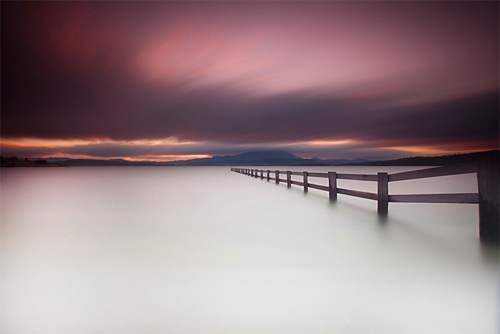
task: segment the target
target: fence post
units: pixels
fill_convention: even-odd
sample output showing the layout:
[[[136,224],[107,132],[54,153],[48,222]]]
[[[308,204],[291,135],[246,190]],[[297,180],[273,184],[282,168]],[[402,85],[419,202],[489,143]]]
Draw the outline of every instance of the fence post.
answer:
[[[262,174],[260,176],[262,177],[260,177],[262,181],[263,177],[263,170],[260,170],[260,174]]]
[[[279,184],[279,172],[277,169],[275,172],[275,180],[276,184]]]
[[[287,171],[286,174],[287,172],[287,187],[291,187],[291,171]]]
[[[387,215],[388,211],[388,173],[384,172],[380,172],[379,174],[378,172],[378,214],[381,215]]]
[[[335,172],[328,172],[329,188],[329,199],[332,201],[336,201],[337,199],[337,173]]]
[[[486,156],[478,161],[478,170],[477,175],[479,199],[479,232],[481,241],[489,241],[499,243],[500,241],[500,231],[499,227],[500,223],[500,202],[499,190],[500,184],[499,175],[500,171],[498,154],[491,154],[491,156]]]
[[[270,170],[267,170],[267,181],[271,180],[270,179]]]
[[[304,192],[308,192],[308,173],[309,172],[305,171],[303,173],[303,186]]]

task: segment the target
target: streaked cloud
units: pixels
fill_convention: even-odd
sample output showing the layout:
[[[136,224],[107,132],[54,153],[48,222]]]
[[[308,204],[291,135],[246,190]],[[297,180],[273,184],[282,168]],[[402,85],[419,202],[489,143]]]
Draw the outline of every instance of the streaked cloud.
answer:
[[[240,152],[244,149],[285,148],[291,152],[306,156],[335,157],[370,157],[489,149],[498,147],[499,121],[499,59],[498,2],[202,2],[2,2],[2,154],[30,155],[69,154],[94,157],[168,157],[174,155],[209,155]]]

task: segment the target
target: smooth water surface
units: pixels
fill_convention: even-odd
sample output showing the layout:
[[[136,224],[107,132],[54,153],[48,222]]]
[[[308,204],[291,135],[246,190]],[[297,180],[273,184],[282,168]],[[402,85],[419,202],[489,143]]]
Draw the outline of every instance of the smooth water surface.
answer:
[[[306,194],[297,185],[291,188],[231,172],[229,167],[71,167],[1,169],[0,292],[0,332],[5,333],[497,333],[499,312],[498,280],[499,276],[498,247],[480,245],[478,235],[478,205],[436,204],[390,204],[388,220],[377,218],[375,201],[339,195],[337,203],[329,202],[327,193],[312,189]],[[390,193],[477,192],[475,174],[391,183]],[[357,173],[405,170],[409,168],[365,167],[306,167],[310,171],[332,170]],[[339,186],[376,192],[376,183],[339,180]],[[310,178],[311,183],[325,184],[326,180]],[[282,170],[300,170],[304,167],[281,167]]]

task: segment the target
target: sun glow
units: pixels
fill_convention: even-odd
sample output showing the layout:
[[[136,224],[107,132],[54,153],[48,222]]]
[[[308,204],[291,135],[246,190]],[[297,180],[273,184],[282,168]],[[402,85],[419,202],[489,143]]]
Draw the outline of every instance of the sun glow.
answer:
[[[207,158],[211,158],[212,156],[211,155],[197,154],[193,154],[191,155],[144,155],[132,157],[123,157],[124,160],[133,161],[156,161],[158,162],[177,161],[195,159]]]
[[[357,141],[350,139],[346,139],[342,140],[317,140],[301,142],[295,143],[297,144],[301,144],[317,146],[335,146],[342,145],[353,144]]]
[[[12,138],[0,140],[0,146],[19,147],[42,147],[59,148],[90,145],[109,144],[116,144],[136,146],[174,145],[185,145],[194,144],[197,142],[187,141],[178,141],[178,139],[174,137],[167,137],[169,138],[157,139],[122,140],[116,140],[104,138],[76,139],[54,139],[32,138]]]
[[[460,149],[461,148],[454,149],[441,147],[423,146],[392,146],[390,147],[381,147],[384,149],[404,152],[422,155],[456,154],[469,153],[473,151],[476,152],[483,151],[487,151],[491,149],[479,149],[471,150],[470,148],[466,148]],[[498,148],[491,148],[492,150]]]

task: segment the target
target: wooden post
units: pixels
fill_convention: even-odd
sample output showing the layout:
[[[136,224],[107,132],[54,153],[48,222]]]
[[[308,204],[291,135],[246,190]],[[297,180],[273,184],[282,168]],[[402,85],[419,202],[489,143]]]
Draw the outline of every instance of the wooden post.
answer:
[[[286,174],[287,172],[287,187],[291,187],[291,171],[287,171]]]
[[[388,173],[383,172],[379,172],[381,173],[378,173],[378,214],[383,216],[387,215],[388,211]]]
[[[328,172],[329,188],[329,199],[332,201],[336,201],[337,199],[337,173],[335,172]]]
[[[270,181],[270,170],[267,170],[267,181]]]
[[[303,186],[304,192],[308,192],[308,173],[309,172],[305,171],[303,173]]]
[[[500,243],[500,206],[500,198],[499,194],[500,184],[499,175],[500,173],[499,158],[498,154],[491,154],[491,155],[483,158],[478,161],[478,170],[477,175],[479,199],[479,233],[481,241],[488,241],[496,243]]]
[[[263,172],[265,171],[261,170],[260,171],[261,176],[260,174],[261,177],[260,177],[262,181],[263,177]]]
[[[279,184],[279,172],[277,169],[275,172],[275,180],[276,184]]]

